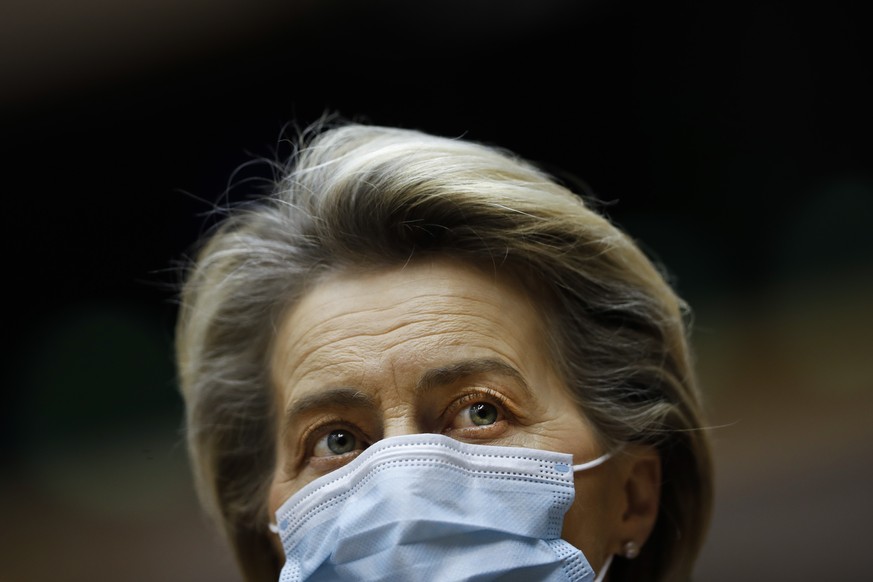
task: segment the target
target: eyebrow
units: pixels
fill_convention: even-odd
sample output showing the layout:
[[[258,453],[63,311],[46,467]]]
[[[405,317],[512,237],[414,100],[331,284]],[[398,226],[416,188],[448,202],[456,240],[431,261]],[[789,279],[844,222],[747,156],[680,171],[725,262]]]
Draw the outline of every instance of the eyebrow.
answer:
[[[533,399],[533,392],[519,371],[501,360],[492,358],[476,358],[462,361],[430,369],[421,375],[414,389],[414,396],[419,396],[440,386],[446,386],[469,376],[486,373],[495,373],[512,379],[527,398]],[[353,387],[336,386],[324,389],[304,396],[292,404],[284,414],[289,426],[292,420],[312,410],[334,407],[363,409],[364,408],[377,408],[376,400],[369,394]]]
[[[498,359],[490,358],[478,358],[458,362],[428,370],[420,378],[415,388],[415,395],[419,396],[439,386],[444,386],[469,376],[486,373],[494,373],[513,379],[527,398],[533,399],[533,393],[530,387],[521,374],[517,369]]]
[[[332,387],[304,396],[298,400],[286,410],[286,419],[290,420],[314,409],[332,407],[355,408],[375,408],[376,404],[373,397],[357,389],[349,387]]]

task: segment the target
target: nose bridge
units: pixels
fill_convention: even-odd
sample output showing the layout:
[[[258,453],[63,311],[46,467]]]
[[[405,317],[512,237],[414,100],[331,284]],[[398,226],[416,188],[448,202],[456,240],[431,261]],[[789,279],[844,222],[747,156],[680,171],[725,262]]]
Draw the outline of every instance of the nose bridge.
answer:
[[[384,421],[384,431],[382,438],[414,434],[418,434],[426,432],[417,420],[412,407],[403,406],[402,409],[394,409],[390,414],[386,414]]]
[[[428,432],[428,427],[423,426],[421,416],[418,409],[421,403],[417,401],[415,386],[421,371],[420,367],[411,362],[402,353],[398,357],[392,352],[383,352],[378,359],[378,363],[373,371],[379,386],[379,403],[383,433],[380,438],[386,438]]]

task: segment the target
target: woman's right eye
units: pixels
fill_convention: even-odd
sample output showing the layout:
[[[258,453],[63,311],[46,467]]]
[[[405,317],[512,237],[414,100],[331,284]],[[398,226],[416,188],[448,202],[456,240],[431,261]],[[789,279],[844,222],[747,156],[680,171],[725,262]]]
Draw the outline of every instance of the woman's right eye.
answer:
[[[355,434],[348,430],[344,429],[335,429],[320,438],[315,442],[312,455],[315,457],[325,457],[343,455],[362,450],[365,448],[364,444]]]

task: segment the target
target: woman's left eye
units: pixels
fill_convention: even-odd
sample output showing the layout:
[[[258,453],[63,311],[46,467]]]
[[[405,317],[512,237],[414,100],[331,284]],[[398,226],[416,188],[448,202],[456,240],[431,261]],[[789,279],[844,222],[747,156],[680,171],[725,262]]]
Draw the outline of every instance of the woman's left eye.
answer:
[[[479,401],[463,407],[459,411],[453,420],[452,428],[472,428],[490,426],[503,419],[500,409],[495,405],[489,402]]]

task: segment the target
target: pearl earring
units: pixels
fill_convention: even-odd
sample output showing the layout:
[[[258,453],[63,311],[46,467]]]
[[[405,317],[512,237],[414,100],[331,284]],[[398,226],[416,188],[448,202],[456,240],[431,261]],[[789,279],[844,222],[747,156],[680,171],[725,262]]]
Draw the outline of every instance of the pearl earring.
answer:
[[[623,556],[628,559],[634,559],[639,555],[640,551],[640,546],[634,541],[631,540],[626,542],[623,546]]]

